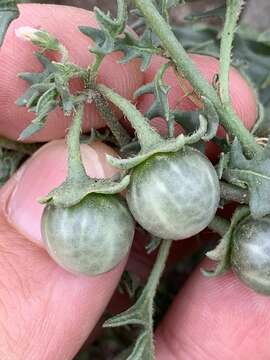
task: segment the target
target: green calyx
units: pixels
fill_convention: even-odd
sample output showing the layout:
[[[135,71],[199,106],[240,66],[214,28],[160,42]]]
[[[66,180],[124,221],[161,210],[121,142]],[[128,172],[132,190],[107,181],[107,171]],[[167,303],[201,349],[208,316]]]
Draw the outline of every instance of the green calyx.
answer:
[[[143,117],[141,113],[137,110],[135,106],[112,90],[103,85],[98,85],[98,89],[105,98],[106,98],[119,108],[129,120],[136,132],[139,142],[141,146],[141,150],[138,155],[127,159],[116,158],[108,155],[107,158],[109,163],[113,166],[124,170],[128,170],[138,165],[155,154],[160,153],[176,152],[182,149],[186,145],[191,145],[201,139],[207,133],[207,121],[204,116],[200,116],[200,125],[198,130],[193,134],[189,136],[185,136],[181,133],[177,138],[164,139],[149,125],[147,119]]]
[[[152,156],[158,153],[163,153],[176,152],[182,149],[186,145],[190,145],[197,142],[205,133],[207,129],[207,123],[204,117],[200,117],[200,127],[197,132],[190,136],[185,136],[181,133],[177,138],[165,140],[163,139],[159,142],[143,150],[137,155],[133,157],[127,159],[123,159],[112,157],[114,156],[107,155],[107,159],[110,164],[115,167],[124,170],[128,170],[138,165]]]
[[[219,243],[214,250],[207,252],[207,257],[212,260],[218,263],[214,270],[207,270],[203,269],[202,271],[204,275],[208,277],[212,277],[220,275],[224,273],[231,268],[231,245],[235,230],[238,226],[241,221],[250,215],[249,207],[244,206],[237,209],[233,215],[230,226],[221,239]],[[209,226],[212,228],[215,228],[215,226]],[[214,225],[214,220],[212,224]]]
[[[118,182],[114,181],[111,179],[93,179],[87,176],[80,179],[79,180],[75,179],[69,178],[62,184],[47,195],[39,200],[40,203],[45,204],[49,203],[61,207],[69,207],[73,206],[77,204],[84,198],[88,195],[92,193],[105,194],[115,194],[120,192],[124,190],[128,185],[131,177],[127,175]]]

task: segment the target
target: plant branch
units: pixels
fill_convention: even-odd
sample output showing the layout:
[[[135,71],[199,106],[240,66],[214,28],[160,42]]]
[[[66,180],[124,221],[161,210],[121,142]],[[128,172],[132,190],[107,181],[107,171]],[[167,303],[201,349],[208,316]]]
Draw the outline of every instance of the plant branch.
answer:
[[[97,85],[97,89],[102,95],[119,108],[128,119],[136,131],[139,141],[143,149],[149,147],[158,143],[162,141],[162,139],[158,133],[149,125],[147,121],[136,107],[132,103],[121,96],[115,92],[111,89],[104,85],[100,84]]]
[[[156,259],[155,264],[149,277],[148,280],[145,290],[146,290],[148,295],[150,294],[154,296],[157,287],[161,276],[163,272],[169,252],[172,242],[171,240],[162,240],[159,250],[158,255]]]
[[[164,19],[151,1],[139,0],[132,0],[138,8],[143,14],[148,23],[152,28],[156,34],[159,38],[163,46],[168,52],[171,58],[177,67],[184,76],[190,81],[194,88],[199,89],[203,96],[209,95],[210,100],[218,100],[218,97],[213,87],[212,87],[207,83],[190,58],[183,47],[179,42],[172,31],[170,26]]]
[[[211,101],[220,117],[222,123],[228,132],[237,137],[243,146],[245,152],[248,157],[252,157],[255,154],[261,151],[261,147],[256,142],[254,138],[246,128],[234,112],[230,109],[224,108],[216,91],[203,77],[189,57],[185,50],[173,33],[169,24],[165,21],[151,1],[139,0],[133,0],[134,3],[144,16],[148,23],[153,29],[170,56],[178,70],[191,84],[198,93]]]
[[[96,79],[98,74],[99,69],[104,58],[104,55],[102,54],[96,54],[95,57],[95,62],[88,67],[87,71],[87,75],[86,84],[85,84],[87,89],[90,89],[94,87],[96,83]]]
[[[153,320],[154,304],[154,300],[158,285],[162,274],[164,270],[169,253],[170,248],[173,240],[162,240],[156,260],[153,268],[149,277],[146,285],[144,288],[140,298],[145,300],[144,307],[150,309],[148,313],[148,323],[147,321],[148,326],[149,336],[151,333],[151,338],[152,340],[150,345],[151,349],[150,353],[154,355],[153,331]]]
[[[115,316],[104,323],[103,327],[115,327],[129,325],[138,325],[142,326],[141,334],[138,338],[132,352],[127,359],[141,359],[154,360],[153,326],[154,300],[159,282],[166,264],[172,242],[172,240],[162,240],[156,260],[146,284],[141,294],[133,306],[122,313]]]
[[[249,194],[247,190],[243,189],[231,184],[221,181],[220,184],[221,198],[225,200],[230,201],[236,202],[240,204],[248,204],[249,202]]]
[[[81,127],[83,119],[84,113],[84,104],[79,104],[76,108],[74,112],[74,116],[72,125],[69,131],[67,140],[68,148],[68,179],[74,178],[73,179],[77,178],[81,179],[82,177],[87,176],[85,169],[82,162],[80,148],[80,139]]]
[[[116,139],[118,143],[121,148],[125,146],[130,143],[131,139],[128,133],[125,128],[124,128],[116,117],[107,100],[106,99],[99,91],[95,90],[91,90],[95,104],[102,117],[109,128]]]
[[[216,215],[214,219],[212,221],[208,226],[208,228],[217,233],[221,236],[223,237],[226,234],[230,227],[230,222],[227,220],[221,217]]]
[[[233,44],[234,35],[239,17],[242,8],[243,2],[242,0],[227,0],[226,13],[224,28],[222,34],[221,40],[220,55],[220,70],[219,74],[220,88],[220,96],[222,103],[226,106],[231,106],[229,91],[229,74],[231,58],[232,42]]]

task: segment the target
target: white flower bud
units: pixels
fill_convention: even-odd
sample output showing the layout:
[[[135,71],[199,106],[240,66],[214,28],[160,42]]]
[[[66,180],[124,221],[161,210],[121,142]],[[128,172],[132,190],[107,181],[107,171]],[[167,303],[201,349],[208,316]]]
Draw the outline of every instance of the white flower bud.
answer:
[[[39,38],[37,34],[38,34],[39,30],[29,26],[23,26],[16,29],[15,30],[15,35],[20,39],[27,41],[38,41]]]

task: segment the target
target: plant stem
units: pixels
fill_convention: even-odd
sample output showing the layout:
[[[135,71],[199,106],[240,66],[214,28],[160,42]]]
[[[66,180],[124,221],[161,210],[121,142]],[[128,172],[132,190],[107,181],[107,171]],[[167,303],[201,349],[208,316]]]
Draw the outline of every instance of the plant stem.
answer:
[[[169,253],[170,248],[173,240],[162,240],[156,260],[153,268],[149,277],[146,285],[141,295],[141,298],[144,298],[147,305],[152,309],[150,314],[149,312],[149,317],[148,322],[149,330],[153,335],[153,322],[154,300],[158,285],[162,274],[164,270]],[[152,340],[150,345],[151,349],[150,353],[154,355],[154,344]],[[152,337],[153,340],[153,336]]]
[[[224,236],[229,229],[230,227],[230,222],[227,220],[221,217],[216,215],[214,219],[212,221],[208,226],[208,228],[217,233],[221,236]]]
[[[135,4],[143,14],[145,18],[156,34],[159,38],[163,46],[168,52],[171,58],[177,67],[184,76],[190,81],[194,88],[200,90],[204,96],[210,95],[210,100],[218,100],[218,97],[213,87],[208,84],[197,69],[194,63],[193,63],[181,44],[179,42],[172,31],[170,25],[165,21],[151,1],[137,0],[132,0]]]
[[[149,125],[147,121],[131,102],[127,100],[115,92],[111,89],[104,85],[100,84],[97,85],[97,89],[102,95],[119,108],[128,119],[131,123],[135,130],[142,149],[145,149],[162,141],[161,136]]]
[[[0,137],[0,147],[2,147],[9,150],[12,150],[20,152],[26,155],[31,155],[41,147],[41,144],[35,143],[37,144],[28,144],[22,143],[15,141],[2,137]]]
[[[222,123],[227,130],[233,135],[237,137],[241,144],[244,152],[247,158],[252,158],[256,154],[262,153],[262,147],[256,143],[254,136],[246,129],[242,122],[235,113],[231,107],[225,107],[221,106],[217,111],[220,116],[222,120]]]
[[[87,72],[87,76],[86,85],[87,89],[93,88],[95,86],[96,82],[96,80],[100,66],[104,58],[104,55],[98,54],[96,54],[95,57],[95,62],[88,67]]]
[[[68,179],[80,179],[85,176],[87,176],[85,169],[82,162],[80,148],[80,138],[81,128],[84,112],[84,104],[79,104],[74,112],[74,116],[72,125],[69,131],[67,140],[68,148]]]
[[[229,74],[231,58],[231,50],[237,23],[240,14],[243,1],[241,0],[227,0],[226,13],[225,22],[223,31],[221,39],[220,56],[220,70],[219,75],[220,89],[220,96],[222,103],[226,106],[231,106],[229,91]]]
[[[101,115],[109,128],[116,139],[121,148],[126,145],[131,141],[131,139],[128,133],[118,120],[110,107],[109,103],[106,100],[96,89],[96,81],[99,69],[102,62],[105,56],[102,54],[96,54],[94,63],[88,67],[87,74],[85,81],[85,86],[89,91],[91,96],[92,96],[96,106]],[[124,16],[123,11],[118,9],[119,16]]]
[[[208,84],[189,57],[188,55],[173,33],[168,23],[165,21],[151,1],[139,0],[133,0],[134,3],[141,12],[160,40],[164,48],[169,54],[175,65],[182,75],[190,82],[194,89],[213,103],[221,119],[222,123],[228,132],[237,137],[241,143],[247,156],[251,158],[255,154],[261,151],[261,147],[256,142],[254,138],[245,127],[241,121],[231,109],[224,108],[217,93],[213,87]]]
[[[121,147],[125,146],[130,143],[131,139],[128,133],[116,117],[108,102],[104,96],[98,91],[92,90],[93,96],[94,101],[96,106],[102,117],[111,131],[120,146]]]
[[[242,204],[248,204],[249,202],[249,194],[247,190],[243,189],[231,184],[229,184],[223,181],[221,181],[220,184],[221,198],[225,200],[232,201]]]
[[[149,293],[150,294],[154,296],[157,287],[162,273],[164,269],[169,252],[172,242],[172,240],[162,240],[156,260],[154,266],[150,275],[148,279],[147,284],[145,287],[145,291],[146,291],[149,297]]]

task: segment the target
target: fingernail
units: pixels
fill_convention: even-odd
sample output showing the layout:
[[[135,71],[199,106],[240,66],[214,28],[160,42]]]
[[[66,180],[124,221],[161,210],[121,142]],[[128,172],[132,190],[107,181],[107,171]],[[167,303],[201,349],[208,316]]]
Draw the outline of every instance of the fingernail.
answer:
[[[57,187],[65,180],[67,172],[67,147],[64,140],[56,140],[45,145],[32,156],[11,180],[4,187],[0,195],[2,208],[8,221],[17,231],[36,244],[43,247],[40,228],[41,219],[44,206],[39,203],[37,199],[46,195],[52,190]],[[100,158],[102,151],[94,146],[90,148],[88,145],[82,145],[81,151],[84,164],[89,175],[97,177],[111,176],[114,170],[106,168],[105,171]],[[109,153],[110,148],[106,147]]]

